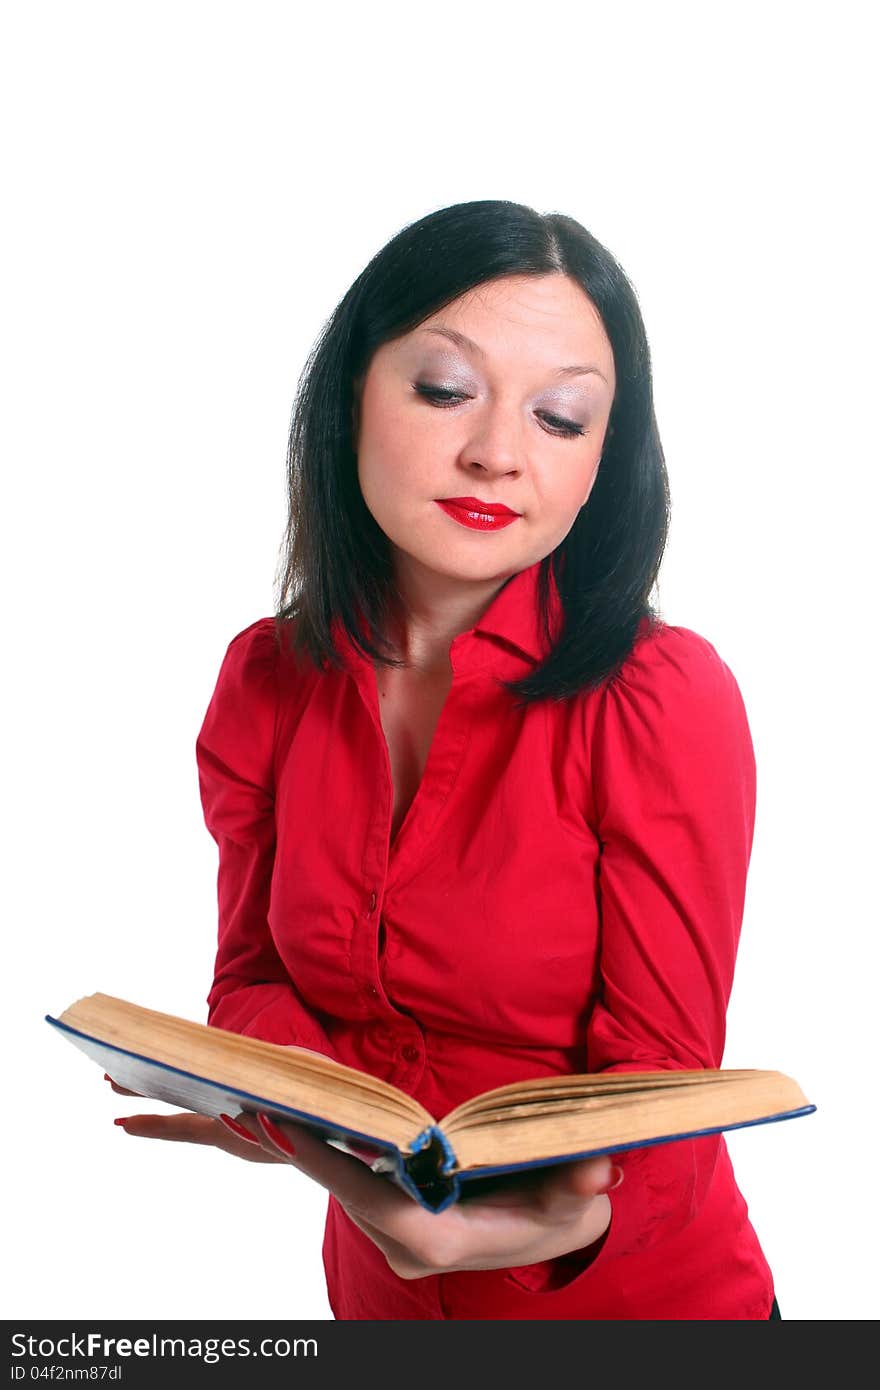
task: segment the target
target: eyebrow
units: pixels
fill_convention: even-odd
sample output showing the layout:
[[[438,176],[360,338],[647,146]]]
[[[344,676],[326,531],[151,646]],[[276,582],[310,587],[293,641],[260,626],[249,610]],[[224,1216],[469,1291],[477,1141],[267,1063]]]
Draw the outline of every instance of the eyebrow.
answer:
[[[444,337],[464,350],[471,350],[481,357],[485,358],[485,351],[475,342],[457,330],[441,325],[437,325],[420,330],[425,333]],[[553,374],[559,377],[569,377],[588,374],[597,374],[607,385],[607,380],[597,365],[593,364],[574,364],[567,366],[561,367]]]

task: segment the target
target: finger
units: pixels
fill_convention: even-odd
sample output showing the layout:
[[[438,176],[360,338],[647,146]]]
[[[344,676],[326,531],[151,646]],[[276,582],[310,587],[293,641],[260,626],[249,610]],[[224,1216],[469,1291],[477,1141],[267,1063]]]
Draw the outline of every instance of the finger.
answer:
[[[114,1123],[124,1129],[126,1133],[140,1137],[153,1138],[174,1142],[184,1142],[209,1146],[216,1145],[218,1138],[227,1132],[221,1128],[218,1135],[218,1123],[209,1117],[187,1112],[169,1115],[141,1114],[117,1118]]]
[[[237,1136],[228,1130],[219,1120],[187,1112],[172,1115],[152,1115],[144,1114],[118,1118],[113,1122],[131,1136],[212,1147],[253,1162],[280,1162],[277,1157],[265,1151],[261,1146]]]
[[[128,1096],[140,1096],[140,1093],[126,1089],[115,1082],[109,1075],[105,1073],[104,1078],[110,1085],[115,1093]]]
[[[250,1147],[263,1146],[263,1139],[254,1123],[253,1118],[243,1111],[238,1117],[233,1117],[225,1113],[221,1113],[218,1118],[226,1130],[237,1138],[244,1140]]]
[[[577,1205],[582,1205],[600,1192],[611,1190],[607,1185],[609,1166],[612,1184],[618,1177],[622,1179],[622,1171],[604,1156],[594,1160],[585,1160],[549,1167],[538,1167],[470,1180],[463,1185],[462,1204],[516,1208],[541,1207],[560,1198],[564,1194],[574,1196]]]
[[[623,1171],[607,1154],[596,1158],[558,1165],[550,1169],[545,1181],[535,1190],[537,1212],[551,1222],[564,1222],[574,1217],[596,1196],[613,1190],[623,1180]]]

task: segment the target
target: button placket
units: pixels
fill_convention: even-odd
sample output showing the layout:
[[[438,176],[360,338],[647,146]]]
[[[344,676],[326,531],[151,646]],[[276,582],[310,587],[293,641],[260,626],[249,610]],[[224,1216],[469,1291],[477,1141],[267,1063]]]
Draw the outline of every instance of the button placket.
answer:
[[[385,776],[381,778],[381,794],[375,798],[374,817],[361,866],[367,883],[382,878],[379,890],[371,888],[356,926],[351,965],[360,977],[365,1010],[375,1017],[399,1015],[405,1037],[413,1021],[398,1011],[393,1001],[384,998],[372,980],[376,978],[382,986],[381,935],[375,916],[381,897],[418,871],[419,852],[432,832],[457,779],[471,733],[470,709],[477,698],[478,669],[469,669],[480,647],[471,634],[465,634],[452,653],[453,681],[437,723],[422,778],[402,826],[391,846],[390,838],[393,792],[389,751],[381,720],[375,673],[370,662],[356,658],[351,674],[376,737],[376,747]],[[405,1073],[425,1065],[425,1043],[402,1042],[400,1034],[388,1033],[389,1053]]]

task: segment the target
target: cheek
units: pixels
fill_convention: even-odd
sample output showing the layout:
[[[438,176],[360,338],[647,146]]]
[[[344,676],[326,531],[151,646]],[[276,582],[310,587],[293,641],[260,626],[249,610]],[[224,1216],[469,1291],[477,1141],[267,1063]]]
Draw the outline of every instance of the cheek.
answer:
[[[420,427],[412,412],[401,408],[399,403],[383,405],[378,401],[376,411],[363,414],[358,444],[358,472],[362,488],[378,494],[387,489],[416,492],[429,487],[436,468],[437,445],[429,430]]]
[[[597,468],[593,465],[585,469],[583,466],[573,468],[569,474],[562,469],[555,471],[552,481],[548,481],[545,495],[549,503],[552,498],[552,508],[562,514],[576,513],[582,505],[595,479]]]
[[[582,506],[588,498],[595,483],[598,472],[598,462],[593,467],[582,482],[578,494],[575,505],[578,507]]]

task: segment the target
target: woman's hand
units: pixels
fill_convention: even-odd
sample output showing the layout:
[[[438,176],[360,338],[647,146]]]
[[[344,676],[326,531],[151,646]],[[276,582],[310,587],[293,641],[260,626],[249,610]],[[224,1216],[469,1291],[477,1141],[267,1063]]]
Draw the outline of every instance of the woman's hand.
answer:
[[[623,1175],[607,1156],[558,1165],[502,1180],[494,1190],[463,1199],[438,1215],[424,1209],[383,1176],[372,1172],[365,1162],[340,1152],[299,1126],[245,1113],[220,1121],[186,1112],[169,1116],[149,1115],[133,1116],[120,1121],[128,1134],[209,1145],[254,1162],[290,1163],[333,1194],[356,1225],[380,1248],[392,1270],[401,1278],[414,1279],[446,1272],[516,1267],[544,1261],[599,1243],[610,1223],[611,1205],[606,1193],[618,1185]],[[110,1081],[117,1094],[128,1093]]]
[[[372,1172],[364,1164],[329,1146],[300,1126],[276,1123],[265,1115],[236,1117],[260,1141],[267,1152],[275,1152],[333,1193],[351,1219],[381,1249],[394,1273],[407,1280],[445,1272],[505,1268],[545,1261],[598,1243],[610,1225],[611,1207],[606,1192],[619,1184],[623,1174],[606,1156],[559,1165],[505,1180],[493,1191],[459,1201],[439,1215],[425,1210],[386,1179]]]
[[[258,1163],[280,1163],[286,1161],[283,1157],[261,1146],[220,1120],[190,1112],[182,1112],[170,1115],[144,1114],[115,1119],[115,1123],[123,1128],[125,1133],[139,1137],[156,1138],[171,1141],[193,1143],[217,1148],[234,1156]],[[137,1093],[121,1087],[105,1074],[105,1078],[117,1094],[137,1097]]]

